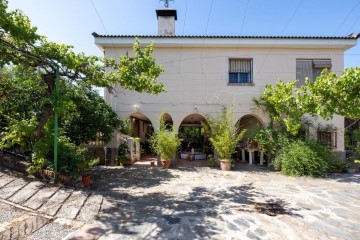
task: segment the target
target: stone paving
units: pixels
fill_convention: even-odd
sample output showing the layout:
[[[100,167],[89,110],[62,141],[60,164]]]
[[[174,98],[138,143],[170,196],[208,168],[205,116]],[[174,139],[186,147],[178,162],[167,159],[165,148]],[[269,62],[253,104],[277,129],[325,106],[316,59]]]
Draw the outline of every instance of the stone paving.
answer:
[[[25,178],[0,168],[0,199],[31,209],[39,213],[53,217],[54,222],[45,226],[30,236],[29,239],[48,239],[47,230],[52,232],[54,239],[64,238],[68,233],[73,232],[67,239],[77,239],[85,234],[94,233],[100,240],[109,239],[360,239],[360,174],[345,174],[333,175],[326,179],[297,178],[284,176],[260,166],[239,165],[236,170],[227,172],[205,167],[188,167],[181,165],[174,169],[167,170],[143,164],[124,168],[114,167],[97,167],[94,171],[96,181],[92,185],[90,190],[70,188],[59,185],[55,186],[50,184]]]

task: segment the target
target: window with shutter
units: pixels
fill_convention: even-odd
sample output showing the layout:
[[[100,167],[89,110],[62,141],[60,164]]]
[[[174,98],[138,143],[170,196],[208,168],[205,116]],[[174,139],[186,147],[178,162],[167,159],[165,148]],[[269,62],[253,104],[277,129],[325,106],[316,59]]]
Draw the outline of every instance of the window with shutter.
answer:
[[[309,77],[310,81],[314,82],[317,77],[320,76],[321,72],[326,68],[330,70],[331,68],[331,60],[327,59],[297,59],[296,62],[296,79],[299,80],[298,85],[299,86],[304,85],[305,83],[305,79]]]

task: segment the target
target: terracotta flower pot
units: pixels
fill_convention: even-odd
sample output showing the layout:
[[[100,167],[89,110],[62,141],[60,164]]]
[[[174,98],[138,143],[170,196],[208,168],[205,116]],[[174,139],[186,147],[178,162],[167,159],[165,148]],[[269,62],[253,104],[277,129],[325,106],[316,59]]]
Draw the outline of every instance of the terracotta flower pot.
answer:
[[[161,164],[163,169],[169,169],[171,164],[171,160],[161,160]]]
[[[90,185],[90,175],[83,175],[82,178],[83,186],[85,187],[89,187]]]
[[[225,160],[219,160],[220,164],[221,171],[222,170],[228,171],[231,170],[231,161]]]

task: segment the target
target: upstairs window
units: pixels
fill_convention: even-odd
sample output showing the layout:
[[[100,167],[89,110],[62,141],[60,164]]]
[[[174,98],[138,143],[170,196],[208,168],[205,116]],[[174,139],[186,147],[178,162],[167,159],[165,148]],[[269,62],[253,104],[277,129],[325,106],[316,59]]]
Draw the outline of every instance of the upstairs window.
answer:
[[[252,83],[252,59],[230,59],[229,62],[229,82],[230,84],[243,83]]]
[[[299,80],[298,85],[298,86],[305,85],[305,80],[307,76],[310,80],[310,81],[314,82],[317,77],[320,76],[321,72],[326,68],[330,70],[331,68],[331,60],[329,59],[315,59],[311,60],[307,59],[297,59],[296,62],[296,79]]]

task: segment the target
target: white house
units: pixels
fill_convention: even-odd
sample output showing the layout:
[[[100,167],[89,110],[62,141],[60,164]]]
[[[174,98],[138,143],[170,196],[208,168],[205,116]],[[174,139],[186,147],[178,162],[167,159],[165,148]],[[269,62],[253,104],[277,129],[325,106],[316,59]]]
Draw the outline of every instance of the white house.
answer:
[[[359,35],[353,35],[342,37],[302,36],[183,36],[175,35],[175,22],[177,18],[176,10],[170,9],[156,10],[158,21],[158,35],[148,36],[113,35],[100,35],[93,33],[96,45],[104,52],[105,56],[117,59],[120,55],[131,54],[135,36],[139,38],[142,44],[147,45],[153,40],[155,49],[154,56],[157,62],[165,67],[165,72],[160,76],[160,80],[164,82],[167,92],[157,95],[141,94],[123,89],[116,85],[116,91],[112,93],[105,91],[105,98],[122,119],[131,117],[135,133],[143,140],[146,134],[152,127],[157,128],[157,119],[162,111],[166,111],[168,120],[173,122],[174,129],[178,130],[180,126],[198,126],[206,114],[215,115],[225,107],[234,104],[235,116],[245,128],[254,128],[265,126],[269,121],[268,117],[254,106],[252,98],[259,97],[267,84],[274,84],[280,79],[287,81],[298,79],[303,82],[306,76],[313,79],[320,73],[323,68],[329,68],[333,73],[340,74],[344,69],[344,51],[356,45]],[[331,125],[334,130],[329,132],[318,132],[317,125],[310,129],[308,134],[326,141],[330,141],[334,150],[343,153],[344,149],[344,118],[336,115],[332,121],[316,120],[320,125]],[[108,147],[116,148],[116,141],[112,141]]]

